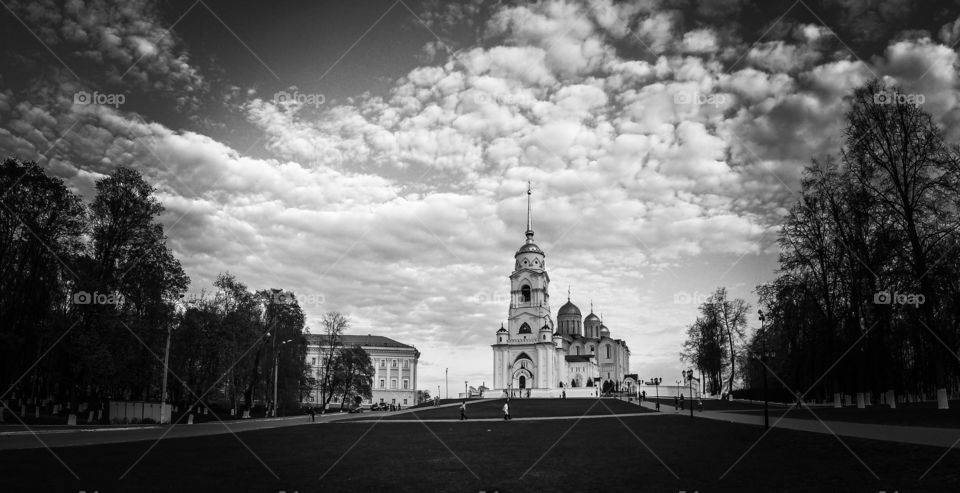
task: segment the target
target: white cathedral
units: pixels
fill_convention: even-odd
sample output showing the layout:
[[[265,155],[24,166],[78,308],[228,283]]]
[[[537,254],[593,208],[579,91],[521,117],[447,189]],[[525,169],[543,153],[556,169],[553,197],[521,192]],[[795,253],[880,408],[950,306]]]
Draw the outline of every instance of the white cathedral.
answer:
[[[549,290],[550,279],[545,267],[545,253],[534,242],[530,202],[531,190],[527,189],[527,223],[526,240],[516,253],[514,270],[510,276],[511,292],[507,323],[496,332],[496,344],[492,344],[494,373],[493,388],[485,395],[496,396],[505,393],[527,397],[553,397],[565,392],[569,397],[593,395],[598,388],[633,389],[637,384],[637,376],[629,373],[630,351],[625,341],[612,338],[610,331],[592,310],[584,319],[578,307],[571,302],[568,289],[568,301],[558,310],[555,324],[551,313]]]

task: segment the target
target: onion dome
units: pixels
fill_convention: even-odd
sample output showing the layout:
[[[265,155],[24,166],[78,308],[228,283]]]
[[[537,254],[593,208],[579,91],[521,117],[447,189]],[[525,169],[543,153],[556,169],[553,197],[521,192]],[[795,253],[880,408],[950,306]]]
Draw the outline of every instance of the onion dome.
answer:
[[[610,335],[610,331],[606,326],[601,324],[600,329],[600,333],[601,337],[609,337]]]
[[[598,322],[601,320],[598,316],[591,312],[584,320],[585,324],[587,322],[594,322],[594,321]]]
[[[558,314],[559,316],[568,315],[574,315],[580,318],[581,313],[578,307],[575,305],[569,300],[564,305],[560,307]]]
[[[504,327],[502,323],[501,326],[497,333],[504,333],[508,332]]]

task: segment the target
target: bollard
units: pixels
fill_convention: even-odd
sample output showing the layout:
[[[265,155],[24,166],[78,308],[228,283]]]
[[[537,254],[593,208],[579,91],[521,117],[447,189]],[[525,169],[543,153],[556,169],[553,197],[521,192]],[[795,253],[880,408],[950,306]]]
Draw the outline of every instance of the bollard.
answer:
[[[192,413],[188,415],[188,420],[187,424],[190,425],[194,424],[194,416]]]
[[[77,424],[77,415],[72,413],[68,415],[67,421],[67,425],[70,426],[76,426]]]

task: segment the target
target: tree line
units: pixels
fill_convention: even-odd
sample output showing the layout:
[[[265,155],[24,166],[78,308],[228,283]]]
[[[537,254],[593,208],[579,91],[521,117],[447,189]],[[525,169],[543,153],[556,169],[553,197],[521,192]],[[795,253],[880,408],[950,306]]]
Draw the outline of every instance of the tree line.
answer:
[[[749,335],[728,328],[714,298],[701,307],[701,316],[689,329],[682,356],[706,372],[715,390],[720,374],[729,374],[728,392],[733,389],[733,365],[743,369],[742,380],[745,389],[758,389],[766,366],[772,387],[810,398],[831,401],[838,395],[857,395],[857,401],[886,399],[937,400],[939,408],[948,408],[948,395],[958,395],[958,353],[960,341],[960,207],[960,152],[928,113],[898,89],[874,80],[850,94],[841,154],[814,161],[806,167],[797,199],[790,209],[779,234],[779,266],[774,280],[756,287],[764,328]]]
[[[90,203],[34,163],[7,158],[0,167],[0,388],[0,401],[35,404],[59,403],[74,411],[82,401],[94,409],[108,400],[161,401],[165,356],[169,354],[168,401],[186,407],[206,406],[217,412],[275,406],[295,407],[319,385],[314,371],[306,361],[307,340],[304,314],[294,293],[281,289],[251,290],[228,272],[218,276],[212,292],[186,297],[190,281],[170,249],[159,218],[165,209],[155,197],[155,189],[136,171],[122,167],[96,182],[96,195]],[[342,391],[348,370],[339,369],[347,359],[336,358],[324,388]],[[351,347],[352,372],[366,354]],[[365,394],[352,380],[346,392]],[[330,313],[324,318],[339,318],[347,326],[345,316]]]

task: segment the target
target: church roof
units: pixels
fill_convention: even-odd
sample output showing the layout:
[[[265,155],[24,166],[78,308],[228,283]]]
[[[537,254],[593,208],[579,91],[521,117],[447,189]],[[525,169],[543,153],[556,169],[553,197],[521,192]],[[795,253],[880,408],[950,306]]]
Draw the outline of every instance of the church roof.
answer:
[[[559,316],[568,315],[575,315],[580,318],[581,313],[578,307],[568,300],[564,305],[559,308],[558,314]]]
[[[497,333],[505,332],[508,332],[502,325],[499,330],[498,329]]]
[[[516,253],[515,256],[525,253],[537,253],[543,255],[544,253],[536,244],[530,241],[520,247]]]

